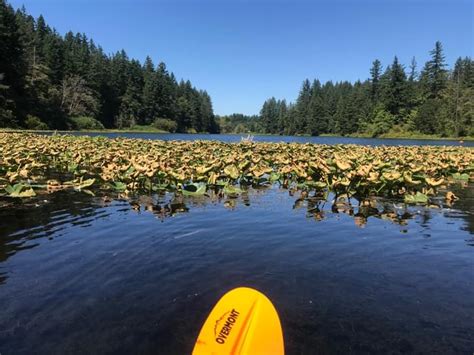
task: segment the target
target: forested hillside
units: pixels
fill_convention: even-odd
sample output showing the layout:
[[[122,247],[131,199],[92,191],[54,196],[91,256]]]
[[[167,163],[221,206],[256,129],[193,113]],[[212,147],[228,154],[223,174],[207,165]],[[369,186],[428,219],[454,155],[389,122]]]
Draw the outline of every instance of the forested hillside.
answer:
[[[84,34],[68,32],[64,37],[47,24],[42,16],[35,19],[23,9],[16,11],[4,0],[0,0],[0,127],[12,127],[38,129],[113,128],[131,127],[136,124],[149,125],[154,123],[156,127],[170,131],[218,132],[218,126],[215,120],[210,96],[205,91],[194,88],[190,81],[178,81],[173,73],[169,72],[164,63],[154,64],[151,58],[147,57],[143,64],[138,60],[129,58],[124,50],[110,55],[105,53],[101,47]]]
[[[265,101],[260,113],[261,128],[264,133],[281,134],[305,134],[316,135],[330,133],[344,135],[360,133],[376,136],[387,133],[406,135],[412,132],[445,136],[474,136],[474,61],[469,57],[457,59],[452,70],[448,70],[441,42],[437,42],[430,54],[431,58],[418,73],[415,57],[407,68],[401,64],[397,57],[385,69],[379,60],[374,61],[370,70],[370,78],[362,82],[325,82],[305,80],[295,103],[287,104],[286,100],[278,100],[273,97]]]

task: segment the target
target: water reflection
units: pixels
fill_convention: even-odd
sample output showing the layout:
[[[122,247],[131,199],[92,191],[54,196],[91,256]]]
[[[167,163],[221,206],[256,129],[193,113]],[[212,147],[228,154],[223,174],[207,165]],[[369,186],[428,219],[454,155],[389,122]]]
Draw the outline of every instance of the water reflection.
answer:
[[[190,353],[199,328],[216,298],[230,288],[245,285],[261,289],[274,300],[282,319],[288,353],[313,353],[315,348],[330,353],[467,353],[474,344],[472,339],[474,290],[472,282],[473,189],[454,192],[461,198],[450,207],[442,198],[431,207],[407,206],[399,201],[374,198],[361,201],[343,196],[310,194],[275,188],[250,189],[232,198],[211,191],[204,197],[187,197],[170,193],[142,196],[112,194],[93,197],[66,191],[25,201],[1,200],[0,217],[0,302],[3,306],[0,321],[0,351],[7,353],[157,353]]]
[[[261,135],[254,135],[254,141],[259,142],[289,142],[302,143],[325,144],[356,144],[374,146],[382,145],[391,146],[396,146],[400,145],[405,146],[420,146],[431,145],[438,146],[442,145],[455,146],[474,146],[474,141],[466,141],[462,143],[458,140],[435,140],[395,139],[371,138],[341,137],[307,136],[283,136]],[[66,132],[69,134],[80,136],[86,135],[89,136],[104,136],[110,138],[121,137],[139,139],[162,140],[183,140],[187,141],[202,140],[212,140],[221,141],[229,143],[236,143],[241,142],[241,135],[225,134],[188,134],[148,133],[144,133],[134,132],[136,133],[123,132],[109,133],[105,132],[101,133],[87,132]],[[49,135],[53,133],[43,133]]]
[[[174,193],[165,193],[148,196],[141,195],[137,196],[119,194],[94,197],[73,192],[62,191],[40,198],[21,201],[8,199],[0,201],[0,284],[4,283],[8,276],[1,266],[8,258],[23,250],[27,250],[40,245],[35,240],[39,238],[56,238],[62,236],[62,231],[72,226],[86,227],[113,214],[133,212],[151,214],[161,222],[179,214],[186,214],[195,209],[203,208],[210,204],[223,206],[225,209],[232,210],[249,207],[263,196],[267,196],[269,200],[265,202],[266,208],[279,203],[271,200],[287,195],[291,202],[293,210],[304,210],[306,218],[321,222],[338,215],[344,215],[352,219],[356,227],[364,228],[374,219],[400,226],[399,232],[406,233],[408,228],[408,221],[415,219],[422,226],[428,228],[433,214],[440,214],[449,219],[461,219],[465,221],[461,228],[474,234],[474,186],[456,191],[462,198],[454,203],[440,199],[437,204],[426,207],[418,206],[409,206],[401,202],[379,198],[372,198],[361,201],[345,196],[336,197],[332,194],[309,194],[305,191],[298,191],[264,187],[259,189],[246,189],[238,196],[228,197],[217,191],[208,191],[203,197],[187,197]],[[471,237],[465,243],[470,246],[474,246],[474,241]],[[257,215],[254,222],[258,222]]]

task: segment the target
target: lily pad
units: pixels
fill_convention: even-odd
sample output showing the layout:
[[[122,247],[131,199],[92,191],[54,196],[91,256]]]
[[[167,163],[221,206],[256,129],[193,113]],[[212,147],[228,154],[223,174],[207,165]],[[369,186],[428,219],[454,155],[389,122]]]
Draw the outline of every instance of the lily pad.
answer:
[[[452,176],[454,180],[465,181],[469,181],[469,174],[465,173],[453,173]]]
[[[242,191],[240,188],[239,188],[235,186],[229,184],[229,185],[224,186],[224,188],[223,190],[225,194],[230,195],[237,195],[243,192]]]
[[[233,179],[237,179],[240,175],[239,169],[234,165],[232,164],[227,166],[224,169],[224,173],[228,176]]]
[[[404,197],[404,199],[405,203],[414,204],[419,204],[417,203],[424,204],[428,203],[428,199],[429,200],[427,195],[422,193],[418,191],[416,194],[406,194]]]
[[[11,197],[18,198],[31,197],[36,196],[36,194],[34,190],[28,185],[22,184],[23,183],[19,183],[14,185],[13,186],[9,185],[5,188],[5,190],[8,194]]]
[[[183,195],[188,196],[197,196],[204,195],[207,187],[206,184],[187,184],[182,190]]]

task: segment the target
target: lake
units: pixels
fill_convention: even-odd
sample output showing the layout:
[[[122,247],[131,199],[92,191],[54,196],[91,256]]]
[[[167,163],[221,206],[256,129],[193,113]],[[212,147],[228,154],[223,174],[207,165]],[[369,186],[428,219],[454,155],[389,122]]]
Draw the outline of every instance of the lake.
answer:
[[[253,140],[257,142],[291,142],[302,143],[325,144],[333,145],[334,144],[354,144],[375,146],[378,145],[395,146],[402,145],[438,145],[461,146],[474,147],[474,141],[466,141],[460,144],[459,140],[423,140],[401,139],[362,138],[342,137],[299,136],[298,136],[254,135]],[[232,143],[241,141],[242,137],[247,137],[247,134],[238,135],[236,134],[185,134],[175,133],[171,134],[163,133],[132,133],[128,132],[118,133],[105,133],[72,131],[67,134],[77,135],[98,136],[103,136],[111,138],[119,137],[157,140],[214,140]],[[51,132],[45,134],[51,134]]]
[[[450,206],[440,197],[431,207],[409,206],[395,200],[377,199],[376,206],[360,207],[355,199],[334,205],[332,195],[325,201],[273,186],[268,188],[250,189],[237,198],[224,198],[213,194],[203,197],[183,197],[168,193],[124,199],[116,195],[90,196],[84,193],[65,191],[22,201],[0,198],[0,354],[190,354],[201,326],[214,305],[223,294],[234,287],[247,286],[260,290],[272,300],[280,315],[287,354],[346,354],[389,353],[472,354],[474,345],[474,184],[465,188],[453,187],[460,199]],[[138,134],[140,138],[183,139],[191,136]],[[299,137],[294,139],[323,139],[325,143],[349,143],[332,137]],[[215,138],[239,141],[241,136],[206,136],[202,138]],[[261,136],[255,138],[282,140],[286,137]],[[353,143],[360,139],[346,138]]]

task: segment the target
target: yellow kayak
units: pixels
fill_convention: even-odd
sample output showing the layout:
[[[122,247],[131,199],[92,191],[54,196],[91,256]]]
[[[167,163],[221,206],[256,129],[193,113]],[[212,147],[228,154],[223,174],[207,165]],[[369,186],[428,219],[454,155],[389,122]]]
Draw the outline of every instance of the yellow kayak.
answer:
[[[241,287],[231,290],[220,299],[211,312],[203,326],[194,347],[193,355],[232,355],[243,354],[256,355],[261,354],[284,355],[284,345],[282,329],[276,309],[268,298],[260,292],[250,288]]]

